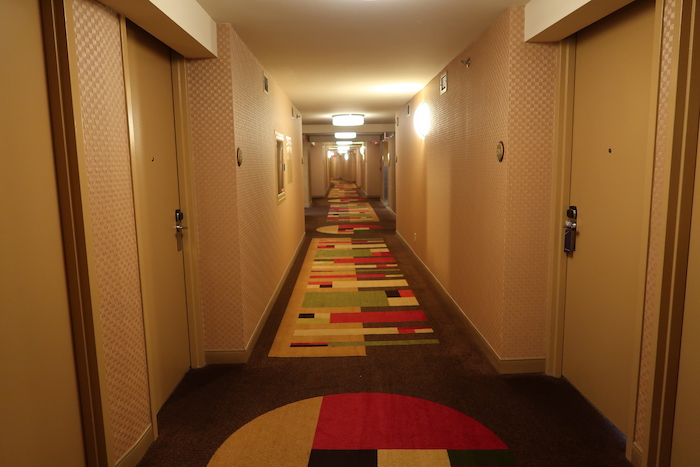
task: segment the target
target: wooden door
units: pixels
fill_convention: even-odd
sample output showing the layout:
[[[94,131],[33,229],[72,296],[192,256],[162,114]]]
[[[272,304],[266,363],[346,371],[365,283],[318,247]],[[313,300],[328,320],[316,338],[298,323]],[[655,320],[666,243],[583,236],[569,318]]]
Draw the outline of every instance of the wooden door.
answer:
[[[127,68],[132,134],[132,161],[137,221],[137,230],[151,390],[155,411],[159,409],[190,367],[190,359],[183,256],[179,235],[176,229],[175,211],[180,208],[172,78],[169,48],[130,22],[127,27]]]
[[[4,248],[0,272],[0,367],[3,373],[0,385],[0,465],[61,465],[83,466],[86,462],[65,266],[48,94],[39,1],[18,1],[4,0],[0,2],[0,55],[4,63],[0,78],[0,101],[2,105],[0,116],[0,196],[3,201],[0,241]]]
[[[563,363],[563,375],[593,404],[627,436],[631,430],[629,417],[634,395],[634,380],[638,366],[638,351],[645,261],[644,247],[645,213],[648,179],[647,154],[652,66],[652,45],[654,21],[654,1],[639,0],[580,32],[577,37],[573,129],[572,166],[570,204],[577,207],[577,250],[568,258]]]

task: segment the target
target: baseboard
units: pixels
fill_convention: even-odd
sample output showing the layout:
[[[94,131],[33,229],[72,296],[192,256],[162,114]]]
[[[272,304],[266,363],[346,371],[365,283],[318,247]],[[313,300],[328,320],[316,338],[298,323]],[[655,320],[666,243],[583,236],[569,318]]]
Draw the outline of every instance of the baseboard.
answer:
[[[150,446],[152,445],[155,439],[153,427],[149,425],[149,426],[138,441],[129,452],[124,455],[121,459],[116,462],[116,467],[134,467],[142,460]]]
[[[543,373],[545,370],[545,358],[515,359],[501,359],[489,343],[474,325],[466,314],[451,296],[437,278],[417,254],[403,236],[397,230],[396,235],[403,242],[405,246],[412,254],[422,269],[425,276],[431,282],[431,286],[440,294],[443,299],[449,303],[462,320],[468,333],[477,346],[487,358],[496,371],[500,374],[510,374]]]
[[[641,447],[635,442],[632,443],[630,460],[635,467],[640,467],[643,465],[644,459],[643,453]]]
[[[205,351],[205,360],[207,365],[212,364],[241,364],[246,363],[249,359],[252,351],[252,347],[244,350],[209,351]]]
[[[250,358],[252,351],[256,344],[282,289],[305,242],[305,235],[303,235],[290,262],[288,264],[285,271],[267,305],[245,349],[241,350],[227,350],[219,351],[209,350],[205,351],[205,358],[206,364],[237,364],[246,363]]]

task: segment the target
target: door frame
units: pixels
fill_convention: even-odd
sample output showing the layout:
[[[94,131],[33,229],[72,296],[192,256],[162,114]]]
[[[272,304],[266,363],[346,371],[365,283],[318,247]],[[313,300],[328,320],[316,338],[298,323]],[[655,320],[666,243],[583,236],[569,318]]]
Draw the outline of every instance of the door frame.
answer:
[[[189,114],[187,106],[186,61],[183,57],[171,50],[171,68],[175,129],[179,195],[180,205],[186,217],[187,234],[183,236],[183,263],[185,276],[183,279],[185,284],[187,321],[189,332],[188,342],[191,368],[199,368],[206,366],[203,344],[203,328],[199,304],[197,252],[196,216],[193,193],[194,185],[189,135]],[[129,72],[127,41],[127,18],[120,14],[120,23],[126,99],[128,118],[130,149],[132,156],[132,173],[134,169],[134,129],[132,111],[131,79]],[[158,410],[153,403],[153,388],[151,384],[151,415],[154,438],[158,437],[157,416]],[[148,358],[148,367],[149,381],[152,381],[152,364]],[[144,318],[144,327],[149,321]],[[149,329],[145,329],[147,337]],[[143,297],[143,282],[141,285]],[[140,220],[136,217],[137,225]]]
[[[670,465],[676,396],[680,360],[681,336],[684,309],[694,190],[700,133],[700,33],[700,2],[696,0],[677,0],[675,13],[677,32],[674,38],[671,74],[668,131],[669,137],[665,147],[668,155],[664,167],[663,191],[664,209],[662,223],[664,250],[657,272],[660,279],[660,294],[653,306],[657,310],[658,320],[652,323],[652,347],[653,357],[650,380],[648,384],[649,399],[648,420],[644,421],[649,444],[643,455],[643,466],[666,467]]]
[[[95,255],[92,245],[92,224],[87,205],[86,171],[83,157],[84,151],[79,96],[74,92],[78,87],[75,50],[72,46],[76,42],[74,18],[65,0],[40,0],[47,72],[47,80],[54,144],[59,205],[66,269],[72,333],[75,355],[85,450],[86,465],[91,466],[111,465],[114,452],[111,436],[111,422],[107,390],[104,350],[102,340],[98,300],[90,286],[97,282],[94,269]]]
[[[562,377],[566,290],[567,280],[567,257],[563,252],[564,242],[563,229],[566,209],[569,205],[572,169],[573,121],[576,56],[576,39],[573,35],[560,42],[557,99],[555,118],[554,158],[552,172],[552,198],[550,217],[551,260],[550,264],[549,311],[547,319],[546,374],[557,377]],[[652,84],[649,99],[651,109],[648,122],[648,134],[645,155],[645,173],[643,207],[643,225],[649,226],[651,219],[652,185],[654,170],[655,147],[657,134],[658,92],[661,61],[661,37],[664,0],[656,0],[653,43],[654,57],[652,65]],[[638,286],[635,296],[635,306],[639,312],[633,324],[635,337],[634,350],[636,364],[630,384],[631,400],[628,415],[633,434],[636,416],[643,323],[643,314],[645,300],[649,237],[649,230],[647,227],[642,234],[640,257],[644,267],[638,271]],[[634,454],[633,435],[627,438],[627,458],[638,457],[639,453]]]

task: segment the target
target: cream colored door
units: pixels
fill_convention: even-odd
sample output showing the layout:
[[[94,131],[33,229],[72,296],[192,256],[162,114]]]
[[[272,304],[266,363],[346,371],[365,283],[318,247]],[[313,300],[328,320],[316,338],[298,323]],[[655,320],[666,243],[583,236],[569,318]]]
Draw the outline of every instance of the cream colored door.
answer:
[[[700,165],[697,165],[696,171],[690,245],[682,335],[677,395],[673,433],[671,467],[684,467],[698,465],[698,441],[700,437],[700,400],[698,396],[700,392],[700,337]]]
[[[0,466],[85,465],[85,455],[66,278],[47,86],[39,1],[1,0],[0,5],[0,55],[4,64],[0,79],[0,142],[0,194],[3,224],[0,234],[3,253],[0,271],[0,365],[3,374],[0,383]]]
[[[183,257],[175,227],[175,210],[180,208],[172,80],[171,75],[170,49],[136,26],[129,24],[127,28],[127,54],[131,123],[133,127],[132,162],[137,220],[137,230],[146,330],[146,339],[152,396],[155,410],[159,409],[190,367],[190,360]]]
[[[631,433],[629,415],[633,398],[633,384],[638,365],[637,348],[642,307],[640,300],[644,275],[644,212],[647,177],[647,140],[650,106],[654,1],[640,0],[580,32],[577,36],[570,204],[578,207],[576,252],[568,258],[563,363],[563,375],[594,405],[627,436]]]

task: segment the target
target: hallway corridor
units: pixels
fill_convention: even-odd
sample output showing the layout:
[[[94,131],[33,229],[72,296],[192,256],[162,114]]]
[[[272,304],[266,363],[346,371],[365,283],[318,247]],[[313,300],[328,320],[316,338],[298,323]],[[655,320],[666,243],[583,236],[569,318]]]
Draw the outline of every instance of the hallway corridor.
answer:
[[[497,374],[470,338],[460,316],[440,294],[410,251],[396,235],[394,215],[377,199],[368,200],[379,219],[371,229],[353,231],[345,226],[351,221],[328,219],[329,199],[316,199],[306,211],[306,240],[248,363],[241,365],[214,365],[190,370],[158,415],[159,436],[139,465],[144,466],[205,466],[222,444],[241,427],[272,410],[314,397],[353,393],[381,393],[419,398],[448,407],[471,417],[490,430],[506,444],[518,464],[499,464],[537,467],[552,466],[581,467],[630,466],[624,455],[625,441],[609,423],[572,388],[566,380],[539,375],[502,376]],[[357,240],[377,239],[383,241],[423,312],[432,331],[430,345],[365,345],[366,356],[306,357],[268,356],[293,293],[309,246],[314,239],[336,239],[348,237]],[[316,230],[330,224],[340,226],[341,233],[333,236]],[[284,455],[282,448],[275,466],[297,465]],[[324,465],[366,465],[350,461],[346,464],[333,463]],[[260,467],[274,464],[261,460]],[[378,336],[364,336],[369,342]]]

